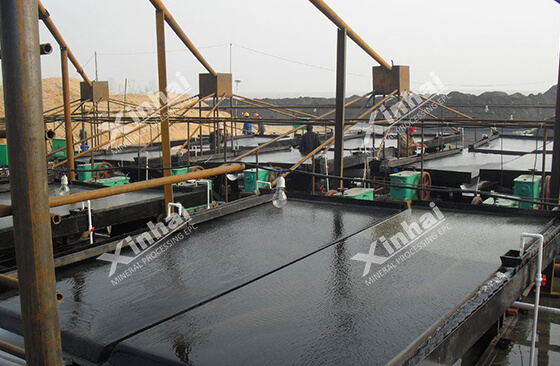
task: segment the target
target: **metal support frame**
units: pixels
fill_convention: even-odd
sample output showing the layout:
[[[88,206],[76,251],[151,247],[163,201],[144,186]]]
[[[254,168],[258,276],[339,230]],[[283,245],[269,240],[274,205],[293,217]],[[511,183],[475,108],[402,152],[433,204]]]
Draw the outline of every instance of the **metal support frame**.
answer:
[[[338,29],[337,54],[337,66],[336,89],[336,101],[335,124],[335,152],[334,175],[338,177],[343,177],[344,173],[343,168],[344,138],[345,116],[345,103],[346,81],[346,58],[347,30],[345,29]],[[340,180],[339,185],[341,189],[343,186],[343,180]]]
[[[378,62],[382,66],[389,71],[393,68],[359,36],[345,21],[341,18],[322,0],[309,0],[315,6],[340,29],[345,29],[349,37],[361,48],[370,56]]]
[[[39,44],[39,36],[36,0],[0,1],[1,40],[2,44],[2,63],[7,134],[9,141],[11,192],[16,258],[18,268],[23,332],[25,343],[26,360],[28,365],[62,365],[62,354],[55,285],[54,266],[47,187],[46,146],[44,132],[40,56],[37,51]]]
[[[171,152],[169,128],[168,100],[167,93],[167,69],[166,58],[165,35],[165,10],[156,10],[157,51],[158,63],[159,94],[160,104],[161,131],[162,143],[161,145],[163,162],[163,176],[167,177],[171,176]],[[165,206],[173,202],[173,187],[170,183],[164,186]]]
[[[206,69],[210,73],[216,77],[217,73],[204,58],[202,55],[186,35],[177,22],[166,8],[161,0],[149,0],[156,9],[156,11],[161,11],[164,17],[164,21],[168,23],[171,28],[185,45],[197,59]]]
[[[552,166],[551,174],[550,191],[550,199],[553,204],[558,202],[560,186],[560,90],[557,90],[556,111],[554,131],[553,149]],[[560,85],[560,61],[559,66],[558,85]]]
[[[68,51],[68,57],[76,69],[83,79],[90,87],[93,85],[91,81],[88,77],[80,64],[72,52],[69,48],[66,42],[55,25],[51,18],[49,13],[40,1],[38,1],[38,5],[39,17],[43,22],[49,31],[55,39],[61,48],[66,48]]]
[[[61,63],[62,75],[63,95],[65,130],[67,159],[69,172],[68,176],[70,181],[75,181],[75,176],[74,151],[73,134],[70,104],[70,82],[68,66],[68,47],[62,48],[61,46]]]

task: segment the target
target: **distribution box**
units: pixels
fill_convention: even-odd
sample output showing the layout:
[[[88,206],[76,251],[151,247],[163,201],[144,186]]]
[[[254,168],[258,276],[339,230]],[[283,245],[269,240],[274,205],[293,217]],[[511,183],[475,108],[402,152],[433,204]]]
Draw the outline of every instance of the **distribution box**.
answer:
[[[407,187],[390,187],[390,198],[393,200],[406,201],[418,198],[417,197],[417,192],[416,188],[419,183],[421,173],[412,171],[404,171],[397,173],[390,175],[390,179],[392,184],[399,184]]]
[[[533,200],[537,200],[540,198],[541,190],[541,176],[526,175],[522,175],[514,179],[514,195],[519,197],[523,199]],[[524,202],[519,202],[519,208],[528,208],[530,209],[535,208],[536,204]]]

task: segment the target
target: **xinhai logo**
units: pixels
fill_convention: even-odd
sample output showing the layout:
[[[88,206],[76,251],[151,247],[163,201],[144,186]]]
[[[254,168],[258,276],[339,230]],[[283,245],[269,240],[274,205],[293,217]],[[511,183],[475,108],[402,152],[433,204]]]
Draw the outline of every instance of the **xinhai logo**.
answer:
[[[184,216],[176,213],[171,214],[166,220],[155,225],[151,222],[147,223],[150,230],[138,236],[134,239],[129,236],[118,243],[114,253],[104,253],[96,259],[106,261],[111,263],[109,277],[113,276],[117,269],[118,264],[126,265],[129,268],[116,278],[116,284],[147,263],[155,259],[165,251],[191,233],[196,228],[190,224],[184,230],[177,231],[186,224],[190,223],[192,219],[188,213],[184,212]],[[121,254],[122,249],[125,242],[132,250],[135,256],[127,256]],[[176,232],[176,236],[170,237],[174,232]]]
[[[360,253],[355,255],[350,259],[366,263],[362,277],[368,276],[373,265],[384,266],[367,279],[365,283],[369,285],[385,275],[428,245],[435,240],[447,230],[452,228],[448,225],[440,225],[445,221],[445,217],[433,202],[429,205],[433,210],[422,215],[417,222],[408,223],[406,220],[400,223],[402,230],[393,235],[387,239],[384,235],[372,242],[368,253]],[[434,229],[441,226],[439,230],[435,231]],[[381,250],[383,254],[377,254]]]

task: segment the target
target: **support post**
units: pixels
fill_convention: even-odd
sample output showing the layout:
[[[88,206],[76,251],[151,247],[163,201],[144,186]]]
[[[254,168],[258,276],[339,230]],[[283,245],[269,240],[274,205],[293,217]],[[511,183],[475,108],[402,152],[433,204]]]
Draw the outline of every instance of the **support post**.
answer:
[[[167,85],[167,72],[166,59],[165,36],[165,10],[156,10],[157,47],[158,63],[159,94],[160,104],[161,131],[162,143],[163,176],[167,177],[171,176],[171,156],[170,145],[169,122],[168,108]],[[173,186],[170,184],[164,185],[165,207],[173,202]]]
[[[343,177],[343,169],[344,133],[345,117],[346,61],[346,49],[347,33],[346,29],[338,29],[337,58],[336,98],[335,127],[335,152],[334,175],[338,177]],[[340,180],[339,185],[341,189],[343,185],[343,180]]]
[[[62,73],[63,95],[64,114],[66,137],[66,147],[68,166],[69,172],[68,176],[70,181],[75,181],[75,176],[74,149],[73,136],[73,132],[71,120],[70,93],[69,67],[68,62],[68,51],[67,47],[61,47],[61,63]]]
[[[58,366],[62,364],[62,355],[57,307],[48,195],[46,157],[46,148],[43,115],[41,75],[37,10],[37,1],[31,0],[0,1],[0,16],[5,110],[7,135],[9,143],[11,194],[16,258],[19,277],[22,324],[27,365],[37,365]]]
[[[560,61],[559,63],[558,87],[557,91],[556,108],[555,125],[554,132],[553,147],[552,168],[551,173],[550,196],[550,203],[558,203],[559,194],[560,186]]]

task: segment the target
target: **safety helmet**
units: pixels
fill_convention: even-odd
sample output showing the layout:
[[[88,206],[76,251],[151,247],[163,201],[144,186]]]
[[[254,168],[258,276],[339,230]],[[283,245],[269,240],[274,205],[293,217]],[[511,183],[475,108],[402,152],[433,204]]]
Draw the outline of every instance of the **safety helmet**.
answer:
[[[256,112],[254,115],[254,118],[258,118],[259,116],[258,112],[257,114]]]
[[[247,112],[245,112],[243,116],[245,117],[249,117],[251,115]]]

